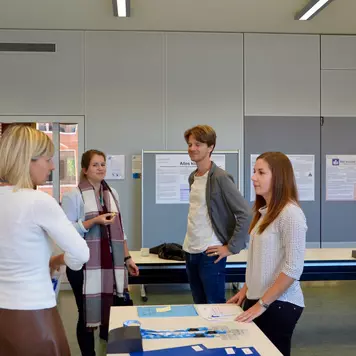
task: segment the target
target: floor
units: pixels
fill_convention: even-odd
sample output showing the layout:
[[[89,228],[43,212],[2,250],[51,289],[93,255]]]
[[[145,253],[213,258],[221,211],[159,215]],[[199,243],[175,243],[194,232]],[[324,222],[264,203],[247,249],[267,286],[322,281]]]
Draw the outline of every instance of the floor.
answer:
[[[347,281],[345,282],[304,282],[302,285],[307,306],[299,322],[294,335],[292,356],[356,356],[356,281]],[[139,286],[130,286],[131,295],[135,305],[144,304],[176,304],[193,303],[189,290],[186,286],[160,286],[156,285],[148,287],[147,291],[149,299],[146,303],[141,302]],[[74,297],[71,291],[61,291],[59,297],[59,308],[72,352],[72,356],[81,356],[77,343],[75,330],[77,317]],[[96,343],[97,351],[97,356],[105,356],[106,344],[98,339]],[[227,290],[227,298],[233,294],[233,290]]]

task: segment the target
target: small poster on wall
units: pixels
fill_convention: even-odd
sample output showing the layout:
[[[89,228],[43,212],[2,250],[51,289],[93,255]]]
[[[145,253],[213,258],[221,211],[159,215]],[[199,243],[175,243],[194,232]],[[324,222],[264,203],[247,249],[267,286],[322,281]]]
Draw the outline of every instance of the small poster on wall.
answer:
[[[326,155],[326,201],[356,201],[356,155]]]
[[[293,167],[295,177],[300,201],[315,201],[315,155],[301,155],[289,154],[287,155],[291,162]],[[252,178],[255,163],[259,154],[251,154],[251,176]],[[252,183],[251,186],[250,193],[250,200],[251,202],[255,200],[255,191]]]
[[[107,155],[107,170],[105,178],[105,180],[124,180],[125,178],[125,156],[123,155]]]
[[[142,170],[142,156],[140,155],[132,155],[132,175],[134,179],[138,179],[141,178]]]

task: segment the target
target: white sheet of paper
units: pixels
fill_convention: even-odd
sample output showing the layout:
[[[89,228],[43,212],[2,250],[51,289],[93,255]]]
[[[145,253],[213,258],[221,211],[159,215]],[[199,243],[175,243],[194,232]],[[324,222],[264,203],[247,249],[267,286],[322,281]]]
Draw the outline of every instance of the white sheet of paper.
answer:
[[[315,201],[315,155],[301,155],[289,154],[287,155],[291,162],[293,167],[295,177],[300,201]],[[251,154],[251,178],[252,176],[255,163],[259,154]],[[251,202],[255,200],[255,191],[252,183],[251,185],[250,194],[250,200]]]
[[[207,320],[214,321],[222,321],[220,320],[229,321],[234,321],[236,317],[240,314],[240,309],[235,305],[225,304],[227,305],[196,305],[195,307],[197,311],[200,316]]]
[[[189,185],[188,180],[189,176],[196,168],[196,163],[191,161],[188,154],[156,154],[156,204],[185,204],[189,203]],[[212,159],[220,168],[225,169],[225,155],[213,154]]]
[[[326,201],[352,201],[356,200],[356,155],[326,155]]]
[[[125,178],[125,156],[123,155],[107,155],[107,161],[106,159],[107,166],[107,170],[105,178],[105,180],[124,180]]]
[[[192,346],[192,349],[197,352],[199,352],[203,351],[203,348],[198,345],[194,345],[196,346]]]

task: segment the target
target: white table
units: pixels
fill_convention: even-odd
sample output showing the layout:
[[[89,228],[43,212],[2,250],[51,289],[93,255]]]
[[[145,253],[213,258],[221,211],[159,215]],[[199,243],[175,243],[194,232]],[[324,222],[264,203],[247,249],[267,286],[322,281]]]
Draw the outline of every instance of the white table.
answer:
[[[356,280],[356,259],[352,257],[352,248],[320,248],[318,249],[307,249],[305,259],[304,270],[300,280],[304,281],[346,280]],[[130,277],[129,284],[141,284],[141,296],[145,302],[147,299],[145,289],[145,284],[155,284],[188,283],[187,278],[184,261],[176,261],[159,259],[158,255],[151,254],[147,257],[142,257],[140,251],[132,251],[131,254],[134,260],[140,269],[140,277]],[[247,251],[243,250],[238,255],[228,256],[226,270],[226,282],[244,282],[246,269]]]
[[[352,257],[352,248],[316,248],[312,249],[306,249],[305,262],[318,261],[322,262],[331,261],[351,261],[356,262],[356,259]],[[140,251],[131,251],[130,253],[134,260],[137,265],[163,264],[168,265],[174,265],[185,264],[185,262],[179,261],[167,260],[163,260],[158,257],[158,255],[152,254],[146,257],[142,257]],[[237,255],[228,256],[227,263],[246,263],[247,257],[247,250],[243,250]]]
[[[253,347],[259,352],[261,356],[283,356],[254,323],[250,323],[224,322],[225,321],[217,322],[209,321],[199,316],[191,317],[177,317],[145,318],[139,319],[136,307],[111,307],[109,330],[119,327],[122,327],[124,322],[128,320],[139,320],[143,328],[159,330],[170,330],[193,327],[200,327],[216,325],[225,325],[232,329],[242,329],[247,330],[246,334],[240,336],[238,340],[222,340],[218,337],[212,338],[160,339],[143,340],[143,351],[163,349],[189,345],[204,344],[207,348],[228,347],[234,346],[237,347]],[[236,306],[237,314],[243,312],[240,307]],[[121,356],[129,354],[109,354],[112,355]]]

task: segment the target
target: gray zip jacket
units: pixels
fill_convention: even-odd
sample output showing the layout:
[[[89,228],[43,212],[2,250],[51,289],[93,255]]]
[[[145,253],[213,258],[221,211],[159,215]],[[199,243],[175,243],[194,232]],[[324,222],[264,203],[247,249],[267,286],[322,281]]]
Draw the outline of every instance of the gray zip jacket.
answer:
[[[231,253],[236,254],[246,247],[248,242],[248,231],[251,215],[247,203],[235,185],[233,177],[225,171],[212,162],[212,165],[208,175],[206,190],[206,200],[208,212],[214,232],[223,245],[226,245]],[[191,188],[194,181],[194,177],[197,169],[189,177],[189,184]]]

